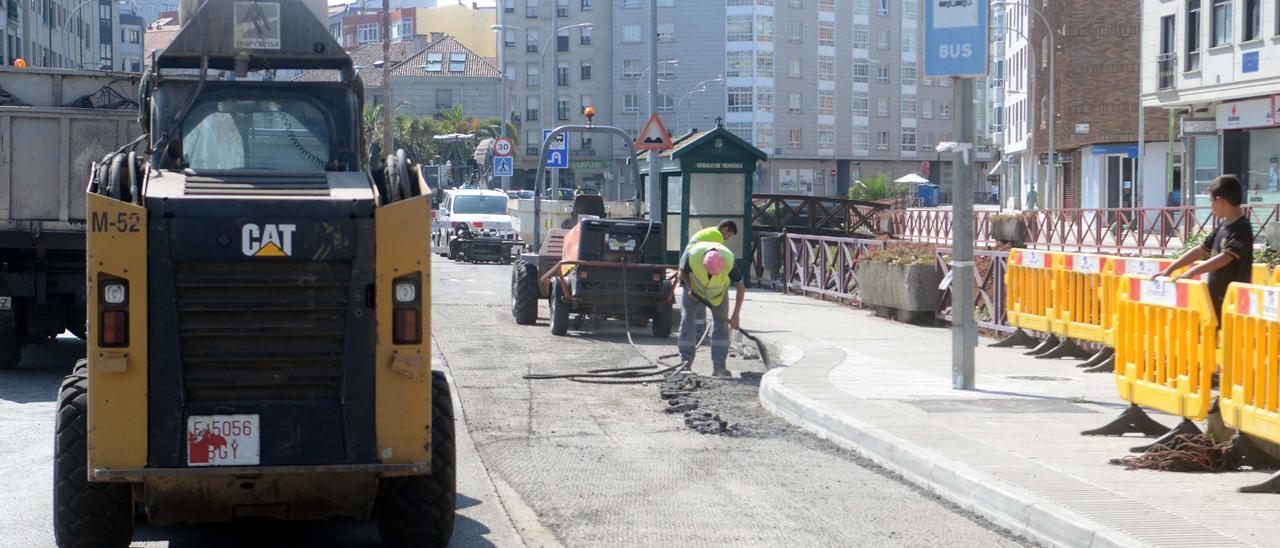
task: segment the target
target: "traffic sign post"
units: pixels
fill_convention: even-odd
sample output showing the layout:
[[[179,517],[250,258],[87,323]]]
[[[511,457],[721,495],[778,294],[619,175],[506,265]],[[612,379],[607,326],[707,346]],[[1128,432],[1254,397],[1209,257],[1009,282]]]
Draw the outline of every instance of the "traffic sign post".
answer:
[[[976,153],[974,98],[974,77],[986,77],[988,70],[988,3],[980,0],[926,0],[925,73],[926,77],[948,77],[953,79],[953,107],[957,112],[953,122],[953,132],[957,141],[945,144],[952,151],[953,181],[952,269],[950,274],[953,309],[952,333],[953,353],[953,389],[972,390],[975,386],[974,352],[977,342],[974,302],[974,248],[973,225],[974,192],[976,176],[972,151]]]
[[[501,177],[511,177],[514,173],[513,158],[509,156],[494,156],[494,176]]]
[[[513,155],[514,149],[514,144],[512,140],[506,137],[500,137],[494,142],[493,149],[495,156],[502,157],[509,157]]]
[[[567,142],[567,134],[561,134],[547,146],[550,151],[545,167],[555,169],[567,169],[569,164],[569,156]],[[547,137],[551,134],[551,130],[544,129],[543,134],[543,142],[546,143]]]
[[[649,119],[637,137],[634,147],[638,150],[660,151],[672,148],[673,144],[669,134],[658,115],[654,114]]]

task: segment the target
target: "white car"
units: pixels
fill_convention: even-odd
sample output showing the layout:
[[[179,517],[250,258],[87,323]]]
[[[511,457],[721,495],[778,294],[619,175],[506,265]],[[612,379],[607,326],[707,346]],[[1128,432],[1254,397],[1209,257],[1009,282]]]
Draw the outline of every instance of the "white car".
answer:
[[[433,226],[433,251],[443,257],[469,262],[496,262],[507,263],[511,261],[513,248],[521,244],[512,226],[512,217],[507,213],[508,196],[503,192],[495,190],[465,189],[454,189],[446,192]]]

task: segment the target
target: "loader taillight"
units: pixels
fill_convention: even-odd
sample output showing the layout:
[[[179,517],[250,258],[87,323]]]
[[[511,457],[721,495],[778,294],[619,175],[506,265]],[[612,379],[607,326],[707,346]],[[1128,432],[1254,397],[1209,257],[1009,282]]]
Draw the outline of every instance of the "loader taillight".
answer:
[[[393,344],[416,344],[422,342],[421,305],[420,277],[418,274],[394,279],[392,285],[393,298],[392,325]]]
[[[124,310],[105,310],[101,312],[100,331],[100,346],[105,347],[120,347],[127,346],[128,342],[128,313]]]
[[[419,316],[417,309],[397,309],[394,313],[393,329],[394,333],[394,344],[414,344],[420,342]]]

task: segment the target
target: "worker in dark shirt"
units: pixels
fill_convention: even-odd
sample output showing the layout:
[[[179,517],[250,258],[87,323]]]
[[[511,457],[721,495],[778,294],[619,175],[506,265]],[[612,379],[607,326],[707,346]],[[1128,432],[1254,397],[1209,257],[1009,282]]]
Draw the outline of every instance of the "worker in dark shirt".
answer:
[[[1155,277],[1165,277],[1198,261],[1205,261],[1192,267],[1174,279],[1193,278],[1202,274],[1208,274],[1207,282],[1215,311],[1221,316],[1222,307],[1229,285],[1234,282],[1250,283],[1252,278],[1254,236],[1252,225],[1241,206],[1244,200],[1243,187],[1239,179],[1233,175],[1222,175],[1213,180],[1209,187],[1212,214],[1222,222],[1204,244],[1189,251]]]
[[[714,377],[730,377],[726,364],[728,355],[730,329],[738,329],[745,292],[743,277],[730,250],[721,244],[713,242],[701,242],[691,245],[684,255],[680,267],[680,283],[684,289],[681,301],[682,314],[678,343],[679,352],[683,360],[690,362],[694,359],[700,333],[696,329],[696,321],[704,315],[707,307],[712,308],[711,357]],[[730,286],[736,286],[736,302],[731,316],[729,310],[728,294]]]

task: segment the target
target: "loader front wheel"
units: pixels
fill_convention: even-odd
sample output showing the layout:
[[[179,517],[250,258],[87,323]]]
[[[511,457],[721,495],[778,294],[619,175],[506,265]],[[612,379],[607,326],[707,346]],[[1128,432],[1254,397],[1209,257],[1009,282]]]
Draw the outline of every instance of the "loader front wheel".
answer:
[[[432,407],[431,474],[426,476],[392,477],[383,480],[383,487],[376,505],[375,519],[383,546],[402,548],[433,547],[447,546],[453,532],[456,503],[456,459],[453,412],[450,388],[442,371],[432,371]]]

